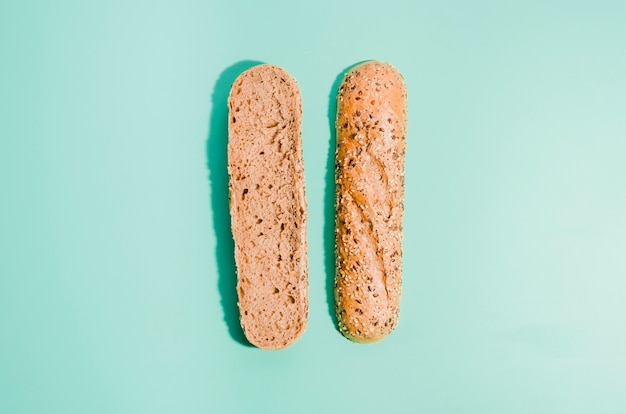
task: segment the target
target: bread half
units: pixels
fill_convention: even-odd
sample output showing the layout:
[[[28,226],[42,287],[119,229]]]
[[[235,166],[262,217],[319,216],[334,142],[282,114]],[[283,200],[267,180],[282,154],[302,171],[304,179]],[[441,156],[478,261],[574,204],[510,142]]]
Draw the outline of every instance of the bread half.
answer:
[[[404,165],[407,127],[407,94],[403,78],[392,65],[376,61],[369,61],[353,68],[345,75],[338,92],[336,127],[337,133],[336,168],[336,249],[337,271],[335,281],[336,313],[341,334],[356,342],[378,342],[394,329],[398,321],[402,274],[402,222],[404,210]]]
[[[241,325],[248,340],[255,346],[265,349],[281,349],[295,342],[305,330],[308,313],[308,282],[306,228],[306,207],[301,139],[301,122],[302,112],[300,92],[296,81],[284,70],[276,66],[264,64],[246,70],[233,83],[229,98],[228,161],[231,225],[235,246],[235,259],[237,270],[237,289]]]

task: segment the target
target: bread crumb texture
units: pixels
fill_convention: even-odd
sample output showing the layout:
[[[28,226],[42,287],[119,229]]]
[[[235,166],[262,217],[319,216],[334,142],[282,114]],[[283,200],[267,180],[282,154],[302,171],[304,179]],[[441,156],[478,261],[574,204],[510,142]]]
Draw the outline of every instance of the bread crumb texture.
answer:
[[[234,81],[229,98],[229,122],[228,161],[231,225],[235,246],[235,259],[237,270],[237,289],[241,325],[248,340],[257,347],[268,349],[281,349],[295,342],[305,330],[308,313],[308,286],[306,232],[306,207],[301,139],[301,98],[297,83],[285,70],[272,65],[259,65],[244,72]]]
[[[401,267],[402,253],[402,221],[404,209],[404,166],[407,128],[407,94],[403,78],[392,65],[376,61],[369,61],[353,68],[346,73],[338,91],[336,127],[337,131],[336,170],[336,265],[335,289],[336,311],[340,332],[352,341],[365,343],[379,341],[393,330],[398,322],[402,275]]]

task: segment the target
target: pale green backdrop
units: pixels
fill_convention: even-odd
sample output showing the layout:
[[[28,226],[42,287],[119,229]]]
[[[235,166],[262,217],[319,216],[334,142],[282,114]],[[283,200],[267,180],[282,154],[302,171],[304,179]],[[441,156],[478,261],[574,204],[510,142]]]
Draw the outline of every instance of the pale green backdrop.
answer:
[[[0,413],[478,413],[625,413],[626,405],[626,1],[191,1],[1,1],[0,9]],[[257,61],[281,65],[300,82],[304,107],[303,136],[309,216],[310,316],[307,332],[295,345],[281,352],[263,351],[244,345],[237,322],[225,168],[226,95],[234,76]],[[332,114],[337,79],[345,68],[366,58],[390,61],[404,74],[409,91],[409,128],[406,177],[404,288],[400,323],[395,333],[377,345],[354,345],[337,334],[329,308],[332,267]]]

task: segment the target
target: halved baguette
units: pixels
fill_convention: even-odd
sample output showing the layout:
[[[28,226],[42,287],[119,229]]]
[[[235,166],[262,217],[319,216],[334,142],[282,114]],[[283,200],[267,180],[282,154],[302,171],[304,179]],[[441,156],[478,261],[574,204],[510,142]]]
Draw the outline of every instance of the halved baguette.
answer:
[[[297,82],[284,70],[276,66],[264,64],[246,70],[233,83],[229,97],[228,162],[231,224],[235,247],[235,259],[237,270],[237,286],[241,325],[248,340],[255,346],[266,349],[281,349],[295,342],[305,330],[308,313],[308,282],[306,228],[306,207],[301,139],[301,99]]]
[[[407,125],[406,88],[402,76],[392,65],[370,60],[353,68],[346,73],[339,89],[336,122],[337,138],[336,161],[336,256],[337,266],[335,282],[336,311],[340,332],[354,342],[376,342],[389,334],[397,325],[401,292],[402,224],[404,208],[404,165]]]

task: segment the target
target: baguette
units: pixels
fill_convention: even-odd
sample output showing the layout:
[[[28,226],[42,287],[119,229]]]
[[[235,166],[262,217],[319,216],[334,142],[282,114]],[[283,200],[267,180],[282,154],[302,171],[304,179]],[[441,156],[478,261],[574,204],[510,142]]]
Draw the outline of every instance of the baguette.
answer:
[[[336,313],[340,332],[353,342],[366,343],[379,341],[394,329],[398,321],[401,292],[402,222],[404,207],[404,165],[407,125],[406,88],[403,78],[393,66],[377,61],[369,61],[353,68],[346,73],[339,89],[338,96],[336,124],[337,137],[336,160],[336,264],[335,289]]]
[[[305,330],[308,313],[308,282],[306,228],[306,207],[301,139],[301,121],[302,113],[300,92],[296,81],[284,70],[275,66],[264,64],[248,69],[235,80],[229,96],[228,157],[231,227],[235,245],[235,260],[237,271],[237,290],[241,326],[250,343],[262,349],[281,349],[295,342]]]

